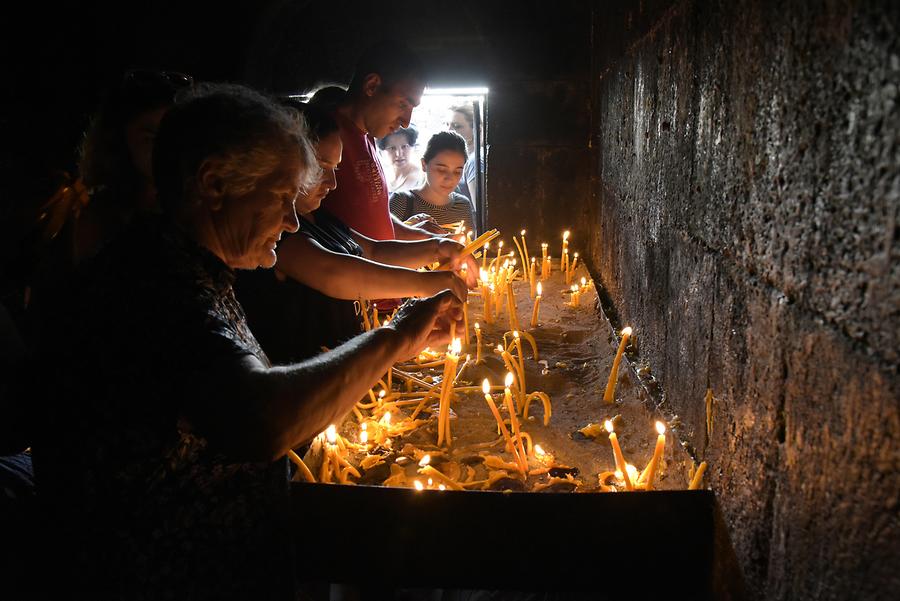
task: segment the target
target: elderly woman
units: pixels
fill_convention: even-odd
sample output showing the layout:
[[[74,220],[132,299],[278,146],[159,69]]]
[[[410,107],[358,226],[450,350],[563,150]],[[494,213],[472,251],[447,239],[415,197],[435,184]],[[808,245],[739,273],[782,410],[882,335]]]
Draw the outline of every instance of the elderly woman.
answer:
[[[293,599],[292,550],[282,515],[288,491],[287,449],[299,446],[342,417],[391,364],[447,339],[450,321],[460,318],[459,303],[450,291],[406,305],[389,325],[359,336],[331,352],[305,363],[273,367],[253,336],[231,289],[235,269],[269,268],[275,263],[278,238],[298,228],[294,204],[299,192],[320,177],[315,157],[298,118],[268,99],[241,86],[201,86],[165,114],[154,147],[154,176],[164,217],[136,225],[85,265],[82,277],[43,352],[47,386],[39,438],[34,445],[36,478],[40,492],[55,510],[54,546],[61,554],[57,567],[73,566],[64,587],[71,597],[173,599]]]

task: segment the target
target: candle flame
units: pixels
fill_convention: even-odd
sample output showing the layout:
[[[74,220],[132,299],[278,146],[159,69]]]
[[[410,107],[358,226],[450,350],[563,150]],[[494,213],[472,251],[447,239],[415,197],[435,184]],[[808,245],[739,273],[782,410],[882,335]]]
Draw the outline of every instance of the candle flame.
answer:
[[[461,351],[461,342],[460,338],[454,338],[450,346],[450,352],[455,355],[459,355]]]
[[[630,480],[634,483],[636,483],[639,476],[638,470],[634,465],[630,464],[626,464],[626,470],[628,474]]]
[[[325,432],[327,441],[331,444],[335,444],[337,439],[336,426],[332,424],[327,427]]]
[[[661,435],[665,434],[666,430],[666,429],[665,425],[661,422],[657,421],[656,424],[656,428],[657,432]]]
[[[631,327],[629,326],[630,327],[625,327],[621,332],[622,336],[629,336],[631,335],[633,331]]]
[[[381,419],[381,423],[386,426],[389,426],[391,422],[391,413],[389,412],[385,412],[385,413]]]
[[[367,422],[363,422],[360,427],[362,431],[366,431],[367,429]]]
[[[536,292],[537,296],[541,296],[542,294],[542,285],[539,281],[537,284]]]
[[[514,378],[513,374],[510,372],[508,372],[505,378],[505,387],[508,388],[513,384]]]
[[[563,232],[563,240],[568,240],[570,234],[571,233],[567,230]]]
[[[582,277],[580,280],[581,286],[586,286],[587,282],[585,277]]]
[[[517,331],[513,331],[513,337],[517,339],[519,338],[519,332]]]
[[[442,491],[446,490],[446,488],[444,484],[439,484],[438,488]]]
[[[548,243],[544,242],[546,243],[542,243],[541,246],[542,248],[546,248],[548,247]]]
[[[574,252],[574,255],[572,255],[576,258],[577,258],[579,254],[578,252]]]
[[[474,327],[476,330],[480,329],[480,326],[478,322],[477,321],[474,325]]]
[[[433,486],[433,479],[429,477],[427,480],[427,484],[429,488]]]
[[[360,433],[359,441],[364,444],[368,442],[368,432],[364,430]]]
[[[524,230],[523,228],[520,233],[520,235],[524,236],[526,232],[525,228]]]
[[[489,249],[490,245],[490,242],[486,242],[484,245],[484,249],[486,250]]]
[[[460,268],[461,271],[463,272],[467,272],[468,268],[468,264],[467,263],[463,263]]]
[[[380,399],[383,399],[386,395],[386,390],[382,389],[379,393],[378,395]]]
[[[537,444],[535,444],[533,448],[534,448],[535,455],[542,456],[546,454],[541,445]]]
[[[617,480],[624,480],[624,476],[622,472],[620,470],[616,470],[614,475]]]
[[[497,350],[501,352],[501,354],[504,350],[503,345],[500,343],[498,343],[497,346]]]
[[[419,467],[423,467],[427,465],[431,462],[431,458],[430,454],[425,454],[419,462]]]
[[[503,247],[504,243],[501,239],[498,244],[498,249]]]
[[[482,389],[484,394],[486,395],[490,393],[490,389],[491,389],[490,383],[488,379],[484,379],[482,385]]]
[[[578,286],[574,284],[572,286],[571,284],[570,290],[573,292],[577,292],[578,290]]]
[[[465,235],[461,235],[460,237],[459,235],[458,242],[461,244],[465,244],[466,239]]]
[[[534,264],[535,264],[536,261],[536,257],[531,257],[531,263]]]
[[[614,432],[614,428],[613,424],[611,420],[605,420],[604,425],[604,426],[608,433],[612,433]]]
[[[424,488],[423,484],[420,481],[416,480],[413,483],[416,490],[421,492]]]

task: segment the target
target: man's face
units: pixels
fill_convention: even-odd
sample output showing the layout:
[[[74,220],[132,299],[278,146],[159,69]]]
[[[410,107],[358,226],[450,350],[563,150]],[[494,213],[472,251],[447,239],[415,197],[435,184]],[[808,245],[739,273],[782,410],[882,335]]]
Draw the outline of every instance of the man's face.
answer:
[[[378,84],[370,86],[366,89],[367,102],[363,114],[363,118],[367,132],[376,138],[382,138],[399,129],[409,125],[413,109],[420,104],[424,88],[424,83],[411,79],[400,80],[392,85],[384,85],[378,77]]]
[[[276,262],[276,245],[284,232],[295,232],[299,227],[295,207],[295,201],[300,190],[304,166],[299,156],[286,156],[274,172],[258,181],[254,189],[242,195],[225,198],[216,220],[216,229],[226,255],[226,263],[233,268],[253,269],[257,267],[271,268]]]
[[[448,124],[449,129],[461,135],[470,147],[473,143],[473,129],[463,113],[457,112],[453,112],[450,120]]]

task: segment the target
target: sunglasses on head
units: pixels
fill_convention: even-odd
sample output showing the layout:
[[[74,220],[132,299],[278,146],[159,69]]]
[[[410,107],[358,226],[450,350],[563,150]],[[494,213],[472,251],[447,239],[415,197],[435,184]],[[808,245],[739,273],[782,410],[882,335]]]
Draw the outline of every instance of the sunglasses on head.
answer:
[[[126,84],[140,86],[163,86],[178,89],[192,85],[194,81],[191,76],[180,72],[172,71],[160,71],[145,69],[133,69],[126,72],[124,76],[124,80]]]

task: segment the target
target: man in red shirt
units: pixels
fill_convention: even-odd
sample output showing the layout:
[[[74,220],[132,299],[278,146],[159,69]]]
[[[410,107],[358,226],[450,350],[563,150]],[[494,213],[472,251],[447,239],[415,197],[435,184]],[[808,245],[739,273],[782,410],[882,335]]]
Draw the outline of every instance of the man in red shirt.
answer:
[[[337,174],[337,187],[324,198],[322,206],[350,227],[366,236],[378,240],[392,239],[413,240],[425,239],[434,235],[423,229],[406,225],[390,214],[387,182],[377,155],[375,140],[409,125],[413,109],[420,103],[425,85],[424,68],[409,48],[399,43],[386,41],[368,49],[359,60],[347,93],[334,109],[343,144],[343,158]]]

